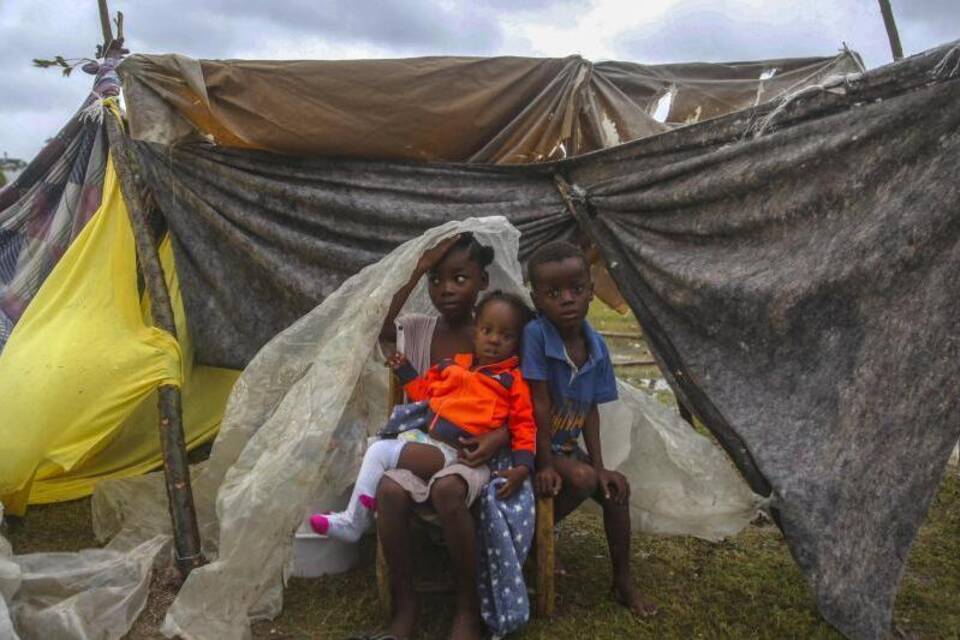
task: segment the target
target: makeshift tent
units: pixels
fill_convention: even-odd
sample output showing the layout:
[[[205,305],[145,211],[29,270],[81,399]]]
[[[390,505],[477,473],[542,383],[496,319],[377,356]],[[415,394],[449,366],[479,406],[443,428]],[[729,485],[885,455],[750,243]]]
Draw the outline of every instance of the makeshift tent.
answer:
[[[324,228],[310,208],[341,221],[381,223],[399,238],[415,236],[438,220],[419,211],[441,201],[463,217],[493,213],[516,217],[526,239],[567,234],[575,222],[598,244],[618,284],[642,323],[673,386],[719,438],[756,491],[768,492],[795,557],[812,580],[826,619],[853,638],[884,635],[904,558],[960,429],[955,420],[958,399],[950,386],[959,368],[951,320],[957,313],[957,186],[957,49],[941,48],[874,72],[824,81],[787,99],[570,160],[534,167],[490,167],[290,158],[261,151],[139,143],[140,168],[174,234],[174,250],[191,331],[210,318],[226,318],[227,339],[197,338],[198,353],[244,362],[263,345],[274,301],[255,285],[245,303],[266,313],[251,331],[230,324],[231,297],[211,298],[204,277],[218,258],[231,265],[244,250],[261,283],[278,264],[286,265],[277,282],[305,281],[291,274],[322,275],[319,292],[283,287],[279,317],[344,280],[336,249],[361,243],[356,227]],[[295,359],[299,333],[330,312],[323,305],[275,339],[282,349],[261,351],[247,372],[269,372],[275,382],[263,395],[242,380],[235,390],[222,441],[215,447],[208,495],[197,503],[219,545],[221,560],[191,574],[167,622],[201,638],[239,629],[237,613],[275,613],[284,551],[254,566],[243,559],[267,552],[237,528],[217,532],[213,494],[221,506],[255,506],[258,492],[243,491],[260,479],[283,477],[317,461],[302,451],[279,457],[265,447],[258,430],[282,429],[281,418],[311,406],[308,392],[324,375],[302,359],[331,353],[327,341]],[[163,509],[148,522],[111,511],[109,497],[160,486],[145,481],[114,481],[98,502],[101,521],[123,522],[123,535],[135,536],[162,522]],[[306,452],[326,451],[341,398]],[[196,75],[142,94],[156,105],[177,86],[196,86]],[[274,537],[295,527],[293,509],[266,524]],[[206,97],[193,103],[216,122],[224,121],[205,83]],[[228,145],[234,124],[200,132]],[[179,115],[170,121],[183,133],[196,130],[197,119]],[[277,219],[265,214],[289,196],[297,205]],[[266,146],[260,137],[237,133],[238,146]],[[904,394],[896,379],[918,380],[917,390]],[[571,133],[560,140],[561,157],[577,138]],[[324,241],[311,237],[311,229],[324,230]],[[223,577],[238,588],[217,589]],[[132,124],[137,104],[128,93]],[[274,257],[289,251],[286,264]],[[909,464],[899,453],[913,451]]]
[[[195,61],[179,56],[131,56],[120,66],[133,134],[170,144],[212,138],[224,144],[317,154],[464,160],[476,162],[520,162],[562,157],[661,132],[676,122],[737,109],[861,67],[856,55],[845,51],[836,56],[741,63],[645,66],[625,62],[592,64],[581,59],[459,58],[333,62],[291,62]],[[58,137],[0,197],[0,267],[10,274],[8,285],[0,277],[0,347],[54,265],[99,203],[106,152],[98,99],[116,94],[115,58],[102,63],[93,94]],[[194,333],[201,364],[241,368],[266,341],[319,303],[350,275],[424,229],[463,215],[434,206],[432,218],[396,216],[396,229],[382,240],[370,237],[369,227],[354,226],[355,240],[332,257],[311,245],[324,237],[344,239],[331,225],[342,222],[305,204],[301,247],[259,256],[272,262],[262,270],[240,255],[235,262],[208,263],[208,270],[233,295],[241,272],[246,283],[274,301],[275,312],[241,305],[224,311],[237,316],[207,324],[195,308],[188,311],[190,333],[180,330],[186,380],[193,365],[189,344]],[[101,400],[96,430],[78,412],[68,424],[52,418],[33,432],[29,449],[21,436],[27,416],[0,422],[23,447],[10,452],[18,464],[0,472],[0,496],[11,513],[22,513],[27,503],[69,499],[89,494],[98,477],[136,474],[161,463],[152,425],[155,398],[142,395],[128,397],[121,408]],[[212,384],[212,397],[188,384],[183,388],[187,443],[194,447],[213,435],[231,374],[221,369],[197,367],[199,385]],[[33,344],[45,344],[48,364],[56,369],[67,363],[102,362],[101,350],[85,343],[87,336],[56,343],[69,349],[57,352],[44,333],[33,331],[6,367],[45,366],[31,351]],[[523,252],[557,235],[577,232],[571,216],[555,206],[553,219],[513,218],[524,232]],[[69,287],[110,282],[107,270],[93,276],[100,263],[90,260],[67,281]],[[42,326],[53,327],[65,308],[63,294],[50,290]],[[195,274],[204,257],[183,254],[176,270],[166,270],[172,284],[183,273]],[[597,270],[600,297],[616,305],[623,302],[601,268]],[[216,353],[217,345],[204,331],[245,344],[230,357]],[[159,225],[173,225],[169,189],[154,189],[154,198],[166,200],[163,218],[155,211]],[[666,126],[651,118],[661,98],[673,96]],[[274,212],[287,217],[296,194],[274,201]],[[82,387],[56,389],[59,397],[79,397]],[[243,228],[219,229],[207,238],[216,244],[218,233],[244,234]],[[0,385],[0,393],[19,395],[18,387]],[[23,398],[20,405],[29,417],[35,409]],[[271,244],[265,236],[261,245],[269,253]],[[63,184],[87,184],[81,191]],[[306,279],[296,268],[311,270]]]
[[[907,551],[940,478],[947,457],[960,432],[953,381],[959,372],[953,326],[958,307],[958,130],[956,51],[945,47],[878,70],[809,88],[796,97],[551,165],[497,168],[352,160],[318,160],[197,145],[162,147],[142,142],[138,153],[147,183],[155,189],[174,233],[189,320],[226,329],[203,339],[212,358],[241,359],[261,346],[256,327],[229,323],[240,305],[254,308],[265,325],[290,302],[259,297],[259,283],[234,297],[217,281],[212,265],[244,259],[259,278],[323,286],[372,225],[388,241],[407,224],[431,226],[441,205],[455,217],[497,212],[535,229],[539,238],[567,232],[573,218],[595,240],[648,336],[674,388],[716,434],[757,492],[770,493],[775,512],[797,561],[811,579],[824,617],[850,637],[882,637],[889,629],[892,603]],[[191,574],[170,621],[183,629],[216,629],[208,610],[201,620],[199,603],[219,579],[245,566],[226,559]],[[235,484],[267,460],[253,456],[232,476]],[[325,212],[323,223],[307,217],[311,208]],[[281,255],[286,256],[283,274],[271,274]],[[898,380],[917,381],[906,394]],[[297,289],[282,288],[295,303]],[[281,402],[297,403],[294,391]],[[237,558],[252,549],[231,549]],[[250,605],[264,595],[247,594]]]

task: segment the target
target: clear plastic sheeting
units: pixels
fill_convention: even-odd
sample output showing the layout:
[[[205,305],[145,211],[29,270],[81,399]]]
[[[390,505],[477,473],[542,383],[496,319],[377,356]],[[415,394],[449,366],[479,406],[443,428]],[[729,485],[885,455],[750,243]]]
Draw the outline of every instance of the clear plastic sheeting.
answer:
[[[213,562],[191,573],[167,615],[163,631],[169,636],[212,639],[249,637],[249,620],[276,616],[281,609],[283,579],[290,559],[292,538],[307,504],[344,492],[354,478],[367,437],[386,416],[387,378],[376,348],[380,326],[394,293],[408,280],[421,253],[454,233],[470,231],[495,250],[497,260],[491,267],[491,286],[524,293],[517,256],[519,233],[502,217],[450,222],[408,242],[353,277],[309,314],[267,344],[242,374],[230,398],[222,426],[209,460],[195,475],[194,486],[205,551]],[[714,540],[742,529],[755,512],[758,502],[716,447],[679,420],[675,414],[641,392],[623,386],[625,399],[603,427],[612,460],[618,451],[619,467],[639,483],[633,510],[638,527],[658,533],[690,533]],[[94,522],[99,536],[116,535],[125,544],[169,530],[160,477],[104,481],[94,494]],[[430,304],[423,284],[412,295],[405,311],[430,312]]]
[[[76,552],[37,553],[14,556],[8,542],[0,536],[0,639],[113,640],[123,638],[147,603],[152,568],[159,558],[169,558],[169,536],[155,536],[128,550],[114,543],[103,549],[89,549]]]
[[[619,401],[600,406],[601,439],[605,464],[623,473],[630,482],[631,492],[630,508],[633,527],[645,533],[667,535],[689,535],[713,541],[737,534],[755,515],[763,502],[743,482],[726,454],[711,440],[699,434],[680,417],[676,408],[666,406],[650,395],[623,381],[618,379]]]
[[[11,547],[8,541],[0,534],[0,638],[7,640],[20,640],[14,628],[10,612],[9,604],[19,589],[21,582],[21,571],[19,565],[13,561]],[[3,519],[3,506],[0,502],[0,523]]]

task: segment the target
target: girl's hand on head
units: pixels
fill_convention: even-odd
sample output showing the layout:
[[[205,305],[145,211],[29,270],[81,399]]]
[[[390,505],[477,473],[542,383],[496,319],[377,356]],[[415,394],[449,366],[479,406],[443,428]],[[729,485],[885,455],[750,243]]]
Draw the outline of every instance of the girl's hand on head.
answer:
[[[416,266],[416,272],[422,275],[428,272],[440,262],[449,250],[460,238],[462,234],[457,234],[449,238],[443,240],[435,246],[422,254]]]
[[[403,353],[396,352],[387,358],[386,364],[393,370],[396,371],[406,363],[408,362],[406,357]]]
[[[494,472],[495,477],[505,478],[507,480],[498,489],[496,493],[497,498],[501,500],[507,499],[515,493],[522,485],[529,475],[529,470],[526,466],[520,465],[501,471]]]

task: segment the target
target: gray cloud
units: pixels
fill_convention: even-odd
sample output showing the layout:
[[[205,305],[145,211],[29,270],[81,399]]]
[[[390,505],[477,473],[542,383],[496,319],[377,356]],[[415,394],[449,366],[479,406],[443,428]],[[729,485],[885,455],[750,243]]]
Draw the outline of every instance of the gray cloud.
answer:
[[[744,4],[735,0],[708,4],[702,0],[687,0],[672,7],[660,20],[615,36],[616,51],[624,58],[645,62],[722,61],[830,55],[845,42],[863,55],[868,68],[890,63],[890,50],[879,9],[876,4],[851,1],[844,3],[813,2],[789,7],[779,3],[769,3],[762,8],[746,12]],[[915,53],[960,36],[960,11],[955,0],[906,0],[893,3],[905,53]]]
[[[616,50],[626,58],[649,63],[697,61],[712,62],[829,55],[841,47],[841,38],[836,37],[827,25],[817,29],[813,23],[820,17],[811,13],[809,20],[784,20],[775,7],[769,7],[766,11],[744,12],[733,3],[710,5],[698,0],[689,0],[674,7],[660,19],[619,35],[616,39]]]
[[[487,54],[495,51],[503,37],[495,15],[467,2],[452,5],[442,1],[413,2],[402,0],[297,0],[268,3],[237,3],[226,0],[207,3],[210,16],[222,22],[245,21],[249,27],[244,36],[254,39],[266,32],[286,32],[290,34],[318,36],[332,42],[373,44],[402,53],[428,51],[435,54],[457,53]]]
[[[908,0],[894,3],[894,15],[905,51],[915,52],[945,42],[960,39],[960,4],[955,0]]]
[[[68,57],[93,57],[95,46],[92,40],[99,32],[99,25],[95,11],[92,16],[87,6],[83,12],[77,11],[76,3],[46,4],[26,3],[15,7],[5,5],[0,11],[0,57],[4,62],[0,70],[0,153],[8,152],[11,156],[29,160],[40,148],[44,140],[54,135],[80,105],[90,89],[92,78],[78,70],[65,79],[58,70],[33,68],[32,58],[48,58],[59,54]]]

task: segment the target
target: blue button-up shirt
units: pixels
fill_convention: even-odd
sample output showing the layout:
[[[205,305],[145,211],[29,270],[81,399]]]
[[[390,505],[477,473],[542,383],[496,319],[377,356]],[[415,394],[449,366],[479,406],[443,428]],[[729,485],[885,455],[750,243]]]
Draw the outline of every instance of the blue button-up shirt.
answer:
[[[617,391],[612,362],[607,348],[601,336],[584,320],[583,329],[589,355],[588,359],[581,368],[577,369],[568,354],[558,330],[547,318],[541,316],[526,325],[523,334],[521,372],[528,381],[546,381],[552,402],[552,445],[555,450],[571,450],[575,447],[586,418],[593,406],[617,399]]]

